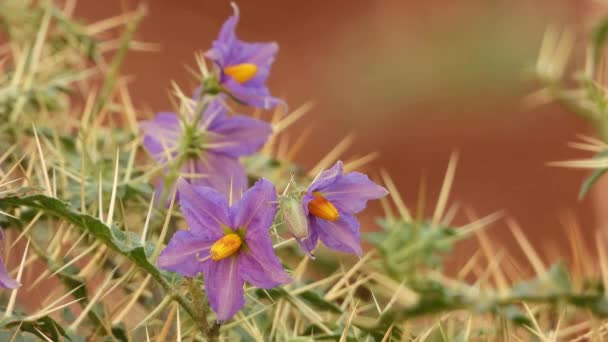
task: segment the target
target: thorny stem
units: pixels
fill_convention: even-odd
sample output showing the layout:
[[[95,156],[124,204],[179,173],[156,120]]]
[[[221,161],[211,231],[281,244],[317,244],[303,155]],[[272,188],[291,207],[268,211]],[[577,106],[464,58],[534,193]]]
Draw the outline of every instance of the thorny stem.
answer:
[[[197,105],[194,111],[195,117],[193,123],[188,123],[185,119],[184,122],[186,125],[184,132],[184,137],[180,147],[182,149],[175,160],[171,162],[171,170],[163,179],[164,184],[163,191],[160,197],[160,203],[165,204],[170,195],[170,190],[173,186],[179,177],[179,171],[183,164],[187,160],[188,154],[183,151],[191,143],[193,139],[203,114],[209,105],[203,100],[201,94],[201,100],[197,101]]]
[[[191,302],[186,298],[175,290],[159,273],[155,274],[151,274],[166,292],[166,295],[172,298],[179,303],[182,308],[189,314],[199,329],[204,335],[208,341],[218,341],[221,324],[214,322],[208,325],[207,320],[208,306],[200,304],[203,294],[201,290],[190,277],[187,281],[190,286],[191,293],[193,297],[193,301]]]
[[[205,334],[208,328],[207,324],[190,301],[178,292],[164,279],[160,273],[150,273],[157,282],[163,288],[166,293],[166,296],[170,297],[174,300],[179,303],[182,308],[189,314],[201,332]]]
[[[203,298],[204,294],[200,286],[197,286],[196,282],[191,278],[186,278],[189,285],[190,291],[192,298],[192,302],[196,310],[198,315],[203,319],[206,323],[207,321],[208,306],[203,304],[204,300]]]
[[[596,311],[596,306],[601,305],[599,302],[603,299],[603,294],[588,294],[572,292],[563,292],[563,293],[543,295],[542,293],[531,295],[493,296],[487,298],[479,299],[478,295],[471,297],[467,297],[467,295],[455,296],[453,300],[441,304],[435,307],[432,311],[420,310],[416,307],[402,311],[395,310],[392,314],[385,315],[379,322],[380,324],[385,323],[387,318],[392,321],[394,314],[404,319],[418,317],[435,312],[441,312],[445,313],[463,310],[474,311],[478,311],[482,308],[484,312],[497,312],[498,310],[511,305],[518,305],[522,303],[555,304],[562,303],[566,303],[579,308],[589,309],[594,315],[603,316]]]
[[[140,23],[147,12],[147,8],[141,4],[132,20],[127,25],[120,42],[120,46],[113,59],[108,70],[104,70],[107,75],[102,86],[98,97],[95,103],[93,112],[94,116],[100,112],[101,112],[104,107],[114,88],[115,83],[118,78],[118,75],[131,42]]]
[[[219,339],[219,335],[221,324],[217,322],[215,322],[210,325],[206,331],[206,336],[208,341],[213,342],[218,340]]]

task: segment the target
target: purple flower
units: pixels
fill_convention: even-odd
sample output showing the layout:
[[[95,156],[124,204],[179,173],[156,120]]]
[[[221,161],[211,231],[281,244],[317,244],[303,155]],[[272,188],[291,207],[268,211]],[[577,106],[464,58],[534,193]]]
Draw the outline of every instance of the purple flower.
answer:
[[[245,281],[255,286],[263,288],[272,288],[291,281],[291,277],[284,271],[280,262],[274,253],[273,246],[268,230],[273,223],[277,209],[277,197],[275,188],[267,179],[261,179],[244,194],[242,198],[231,207],[225,197],[214,189],[192,185],[180,178],[177,185],[183,214],[189,226],[189,231],[177,231],[166,248],[159,257],[158,264],[161,268],[191,277],[203,272],[206,291],[212,308],[217,314],[218,321],[227,321],[244,305],[244,295],[243,286]]]
[[[245,171],[238,158],[242,156],[251,155],[263,146],[272,132],[271,126],[263,121],[241,115],[229,116],[223,104],[218,101],[212,101],[205,110],[196,130],[189,142],[185,141],[185,127],[187,123],[181,122],[175,113],[167,112],[158,113],[154,119],[139,123],[144,135],[143,145],[157,162],[168,165],[182,154],[186,154],[181,167],[182,176],[195,185],[208,186],[216,189],[225,194],[229,194],[232,187],[233,198],[240,198],[240,194],[247,188],[247,179]],[[157,196],[161,195],[163,188],[162,179],[157,188]]]
[[[11,289],[17,288],[21,286],[21,284],[14,279],[9,275],[1,255],[0,256],[0,288]],[[1,228],[0,230],[0,241],[4,240],[3,239],[3,234]]]
[[[373,182],[364,174],[357,172],[343,174],[343,163],[339,160],[332,168],[321,173],[308,188],[302,199],[303,208],[308,218],[309,228],[309,236],[303,239],[296,239],[304,251],[312,257],[312,250],[316,247],[318,238],[328,247],[339,251],[361,255],[361,249],[359,223],[353,215],[365,209],[368,200],[381,198],[388,194],[387,190]]]
[[[249,43],[239,40],[236,36],[235,31],[239,18],[238,6],[233,5],[234,13],[223,25],[218,37],[213,43],[211,48],[204,55],[214,62],[220,76],[217,81],[222,88],[238,100],[248,105],[265,109],[270,109],[284,102],[272,96],[265,84],[267,80],[279,46],[275,42],[265,43]]]

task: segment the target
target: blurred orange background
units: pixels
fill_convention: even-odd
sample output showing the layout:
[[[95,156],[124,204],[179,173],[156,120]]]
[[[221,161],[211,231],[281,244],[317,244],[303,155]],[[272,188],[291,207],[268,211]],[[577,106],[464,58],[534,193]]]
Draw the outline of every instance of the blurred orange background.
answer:
[[[310,125],[314,125],[314,132],[299,160],[304,166],[311,166],[347,134],[354,133],[357,139],[347,155],[379,151],[380,156],[370,169],[382,167],[391,173],[409,207],[415,207],[420,178],[424,175],[427,185],[426,208],[434,208],[450,154],[458,150],[460,158],[451,200],[484,215],[502,209],[519,222],[535,245],[541,246],[552,239],[565,246],[565,238],[558,219],[560,213],[573,211],[590,234],[596,225],[592,200],[577,201],[577,194],[585,172],[547,167],[545,162],[577,157],[577,153],[565,145],[578,134],[591,132],[582,120],[556,105],[527,108],[521,100],[534,89],[533,68],[543,33],[547,26],[568,27],[580,34],[588,29],[582,19],[597,14],[585,1],[548,0],[544,1],[505,0],[487,1],[286,1],[240,1],[241,19],[237,34],[246,41],[278,41],[281,48],[269,82],[272,93],[285,98],[293,109],[312,99],[316,104],[314,110],[291,131],[296,132]],[[169,97],[170,81],[174,80],[185,89],[193,88],[197,83],[184,66],[194,66],[194,54],[209,47],[224,20],[233,13],[229,1],[207,0],[147,0],[149,12],[137,36],[137,40],[160,44],[162,50],[151,53],[132,52],[128,57],[122,73],[133,77],[130,86],[137,107],[150,111],[171,110]],[[80,1],[75,13],[89,21],[103,19],[136,7],[136,0]],[[508,244],[514,241],[504,224],[499,224],[490,231],[493,237]],[[580,39],[575,49],[582,52],[585,44]],[[374,220],[366,218],[369,228]]]

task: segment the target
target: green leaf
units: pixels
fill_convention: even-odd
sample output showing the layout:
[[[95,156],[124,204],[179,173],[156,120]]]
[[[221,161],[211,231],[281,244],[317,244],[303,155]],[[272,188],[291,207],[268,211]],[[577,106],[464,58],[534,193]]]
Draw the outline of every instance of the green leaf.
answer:
[[[70,291],[74,290],[71,296],[79,300],[79,304],[84,308],[89,304],[88,290],[85,282],[83,278],[78,276],[81,270],[74,264],[67,266],[69,267],[62,268],[64,264],[53,259],[46,254],[39,246],[34,236],[31,243],[31,247],[36,250],[39,258],[46,263],[50,271],[54,273],[59,278],[66,288]],[[104,324],[104,318],[105,314],[103,306],[97,303],[87,314],[92,323],[101,328],[104,333],[110,333]],[[2,227],[21,226],[21,221],[30,221],[37,210],[29,208],[20,212],[19,220],[8,217],[4,217],[6,221],[2,222]]]
[[[331,302],[325,300],[319,293],[312,291],[305,291],[298,296],[303,299],[314,307],[320,310],[325,311],[329,311],[334,313],[341,314],[342,310],[338,306]]]
[[[39,342],[40,338],[34,336],[34,335],[22,333],[19,333],[19,331],[15,329],[11,330],[8,330],[0,329],[0,341],[23,342]]]
[[[508,320],[520,325],[525,325],[530,327],[534,326],[532,321],[527,314],[523,312],[520,308],[515,305],[510,305],[498,308],[496,313],[504,317]]]
[[[536,298],[542,295],[544,297],[555,297],[569,293],[572,287],[568,273],[563,263],[559,262],[552,265],[548,272],[530,280],[518,283],[513,286],[512,295],[516,297],[524,299],[529,298]]]
[[[24,197],[11,196],[0,199],[0,207],[13,207],[24,206],[41,210],[48,214],[61,218],[90,233],[90,234],[110,248],[118,252],[128,258],[137,265],[149,273],[156,277],[160,277],[160,271],[148,261],[148,256],[152,254],[155,247],[151,244],[142,245],[138,236],[131,232],[127,233],[113,226],[108,226],[95,217],[86,214],[82,214],[70,208],[68,204],[58,199],[42,195],[33,195]]]
[[[588,178],[587,177],[584,181],[579,192],[579,200],[582,200],[587,194],[591,188],[608,170],[608,168],[603,168],[595,170]],[[602,151],[592,158],[594,159],[608,157],[608,151]]]
[[[312,290],[308,290],[301,293],[296,296],[314,308],[323,311],[328,311],[339,314],[344,313],[338,306],[331,302],[327,301],[318,293]],[[274,300],[281,297],[285,298],[290,302],[294,296],[282,288],[278,287],[271,289],[265,291],[260,289],[256,290],[256,293],[259,298],[267,298],[268,294]]]
[[[605,17],[597,24],[593,30],[592,37],[591,47],[592,51],[591,51],[594,63],[594,64],[598,63],[601,57],[602,49],[608,37],[608,17]]]
[[[585,179],[581,186],[581,190],[580,188],[578,199],[581,200],[585,197],[591,188],[608,170],[608,168],[602,168],[604,169],[599,169],[594,171],[589,177]]]
[[[48,316],[45,316],[36,320],[22,320],[17,317],[11,321],[4,324],[7,328],[17,328],[21,331],[31,333],[45,340],[59,341],[63,338],[70,339],[61,325]]]
[[[68,204],[57,199],[42,195],[32,195],[23,197],[11,196],[0,199],[0,207],[10,207],[25,206],[29,208],[41,210],[50,215],[55,216],[70,222],[88,232],[106,245],[122,254],[149,273],[160,274],[157,268],[148,262],[147,255],[151,254],[154,247],[150,245],[142,246],[139,238],[132,233],[127,234],[115,227],[109,227],[96,218],[89,215],[79,213],[71,209]],[[80,304],[86,306],[89,302],[87,287],[83,280],[77,276],[80,271],[75,265],[71,265],[56,274],[69,290],[78,288],[73,294],[74,298],[81,299]],[[88,317],[97,327],[102,327],[105,332],[109,334],[114,333],[107,330],[104,324],[104,307],[98,302],[89,312]],[[47,263],[51,271],[55,272],[63,266],[49,259]],[[19,194],[26,193],[32,189],[20,189],[15,192]]]
[[[112,334],[116,339],[118,341],[124,342],[128,342],[129,340],[126,326],[124,322],[121,322],[117,325],[112,327]]]

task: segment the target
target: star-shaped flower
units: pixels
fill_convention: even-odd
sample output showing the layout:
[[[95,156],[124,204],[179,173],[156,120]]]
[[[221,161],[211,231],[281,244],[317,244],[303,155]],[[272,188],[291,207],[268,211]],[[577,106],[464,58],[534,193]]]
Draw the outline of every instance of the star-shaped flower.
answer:
[[[177,231],[166,248],[159,257],[158,264],[161,268],[191,277],[203,272],[206,293],[219,322],[229,320],[244,304],[244,295],[243,286],[245,281],[260,288],[271,288],[291,282],[291,277],[284,271],[280,262],[274,253],[272,241],[269,234],[269,229],[273,223],[277,210],[277,197],[275,187],[268,180],[262,179],[246,192],[240,200],[230,207],[225,196],[211,188],[191,185],[181,178],[178,182],[182,212],[189,226],[189,231]]]
[[[316,246],[319,239],[328,247],[339,251],[361,255],[360,230],[358,220],[353,216],[365,208],[368,200],[377,199],[387,195],[388,191],[372,181],[364,174],[357,172],[343,173],[343,163],[339,160],[332,168],[322,172],[310,185],[302,199],[302,206],[308,218],[309,230],[308,237],[296,239],[307,254],[311,255]]]
[[[253,43],[245,42],[238,39],[235,32],[239,17],[238,7],[233,4],[234,14],[223,25],[218,37],[212,44],[212,48],[205,53],[206,57],[213,61],[218,75],[215,81],[219,83],[220,88],[239,101],[251,106],[266,109],[271,109],[284,101],[271,96],[266,83],[279,46],[274,42],[263,43],[259,42]]]
[[[263,146],[272,132],[272,127],[266,122],[243,115],[228,115],[225,106],[219,101],[212,101],[207,107],[198,125],[191,134],[190,141],[185,141],[187,126],[193,123],[181,121],[176,113],[168,112],[159,112],[153,120],[140,122],[140,127],[144,135],[143,145],[146,149],[158,163],[168,166],[177,159],[180,154],[185,154],[181,167],[181,175],[195,185],[209,186],[225,194],[230,194],[230,188],[235,199],[247,188],[247,179],[245,171],[238,158],[242,156],[251,155]],[[163,186],[162,180],[158,186],[156,192],[159,197],[162,192]]]

